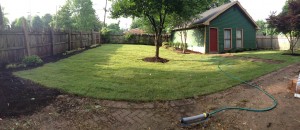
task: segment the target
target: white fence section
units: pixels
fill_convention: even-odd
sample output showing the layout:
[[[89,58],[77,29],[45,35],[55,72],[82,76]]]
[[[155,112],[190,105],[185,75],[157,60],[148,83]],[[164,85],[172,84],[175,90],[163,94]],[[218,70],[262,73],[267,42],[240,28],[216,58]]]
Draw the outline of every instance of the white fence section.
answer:
[[[285,50],[289,50],[290,46],[288,39],[284,36],[272,36],[274,37],[268,36],[256,36],[256,41],[258,50],[259,49],[268,49]],[[300,40],[299,40],[296,46],[297,49],[300,49]]]

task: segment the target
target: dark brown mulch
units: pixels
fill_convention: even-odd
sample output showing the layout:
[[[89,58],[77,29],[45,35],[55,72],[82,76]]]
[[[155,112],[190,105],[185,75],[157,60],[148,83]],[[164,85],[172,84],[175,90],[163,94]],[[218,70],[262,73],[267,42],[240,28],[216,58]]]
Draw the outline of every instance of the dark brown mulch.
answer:
[[[160,58],[152,57],[147,57],[143,59],[143,61],[148,62],[155,62],[166,63],[170,61],[167,59],[162,58],[158,57]]]
[[[36,67],[28,67],[26,68],[22,68],[8,69],[0,68],[0,118],[8,117],[12,117],[31,114],[39,110],[44,107],[53,102],[56,97],[62,93],[57,90],[47,88],[41,85],[35,83],[31,81],[16,77],[12,73],[13,71],[17,71],[31,69]],[[78,54],[92,48],[87,48],[81,50],[75,51],[68,54],[60,54],[53,56],[42,58],[44,63],[56,62],[62,59]]]
[[[40,109],[48,104],[52,102],[55,97],[60,94],[60,92],[56,90],[45,88],[28,80],[26,80],[13,76],[11,72],[5,71],[7,72],[0,72],[0,118],[17,116],[30,114]]]
[[[285,55],[296,56],[300,56],[300,54],[296,53],[292,54],[293,53],[284,53],[281,55]]]

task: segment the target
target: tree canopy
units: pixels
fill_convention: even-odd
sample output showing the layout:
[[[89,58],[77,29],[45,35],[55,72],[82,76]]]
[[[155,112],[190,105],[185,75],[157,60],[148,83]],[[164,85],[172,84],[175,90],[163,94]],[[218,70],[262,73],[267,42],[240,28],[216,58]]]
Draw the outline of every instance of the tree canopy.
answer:
[[[299,39],[300,35],[300,0],[289,0],[287,9],[284,9],[280,14],[276,15],[274,13],[269,17],[268,22],[271,27],[275,28],[277,32],[280,32],[286,36],[289,41],[290,45],[290,49],[292,54],[294,53],[295,47]]]
[[[124,17],[135,17],[144,18],[148,20],[152,27],[152,29],[155,34],[155,39],[156,51],[155,58],[159,60],[159,45],[161,44],[162,40],[162,33],[166,26],[166,21],[170,17],[176,15],[182,17],[186,17],[182,15],[189,15],[181,12],[185,12],[187,8],[185,7],[189,6],[190,9],[197,10],[198,10],[199,5],[201,7],[207,7],[207,0],[154,0],[156,1],[150,0],[114,0],[112,4],[112,9],[111,13],[113,18]]]
[[[77,30],[89,31],[93,29],[98,31],[100,27],[100,23],[96,16],[95,11],[92,6],[93,4],[91,0],[67,0],[67,2],[61,8],[53,18],[53,22],[52,24],[55,28],[59,29],[68,30],[76,29]]]

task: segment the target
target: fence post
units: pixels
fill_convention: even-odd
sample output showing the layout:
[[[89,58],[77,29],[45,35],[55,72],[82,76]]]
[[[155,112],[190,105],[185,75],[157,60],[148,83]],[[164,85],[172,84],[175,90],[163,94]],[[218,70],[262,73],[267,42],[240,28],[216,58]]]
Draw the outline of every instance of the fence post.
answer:
[[[91,45],[97,44],[95,42],[95,40],[94,31],[92,29],[91,32],[91,40],[92,38]]]
[[[68,34],[68,51],[72,50],[71,49],[71,35],[72,37],[71,32],[69,29]]]
[[[24,18],[22,22],[23,26],[24,38],[26,46],[25,45],[26,49],[26,53],[28,57],[29,56],[31,55],[30,45],[29,41],[29,37],[27,28],[25,19]]]
[[[53,57],[54,53],[54,32],[51,28],[50,30],[50,35],[51,49],[51,54]]]
[[[82,36],[82,32],[80,30],[80,44],[81,48],[85,46],[83,46],[83,42],[82,39],[83,39]]]

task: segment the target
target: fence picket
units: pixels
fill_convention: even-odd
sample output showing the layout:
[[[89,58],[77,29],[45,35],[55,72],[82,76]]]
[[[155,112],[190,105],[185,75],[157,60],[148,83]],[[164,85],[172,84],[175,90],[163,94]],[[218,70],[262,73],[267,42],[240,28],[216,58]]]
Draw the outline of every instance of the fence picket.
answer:
[[[27,55],[37,55],[43,58],[49,56],[60,54],[69,50],[70,51],[73,49],[77,49],[78,47],[82,47],[91,45],[96,44],[100,44],[100,34],[99,32],[83,32],[79,33],[68,31],[56,31],[54,30],[34,32],[28,31],[27,26],[26,28],[26,23],[22,23],[24,24],[23,30],[7,30],[1,31],[0,40],[0,68],[3,64],[19,62],[24,58],[24,54]],[[95,35],[99,35],[99,36],[92,38],[94,39],[89,40],[89,35]]]

